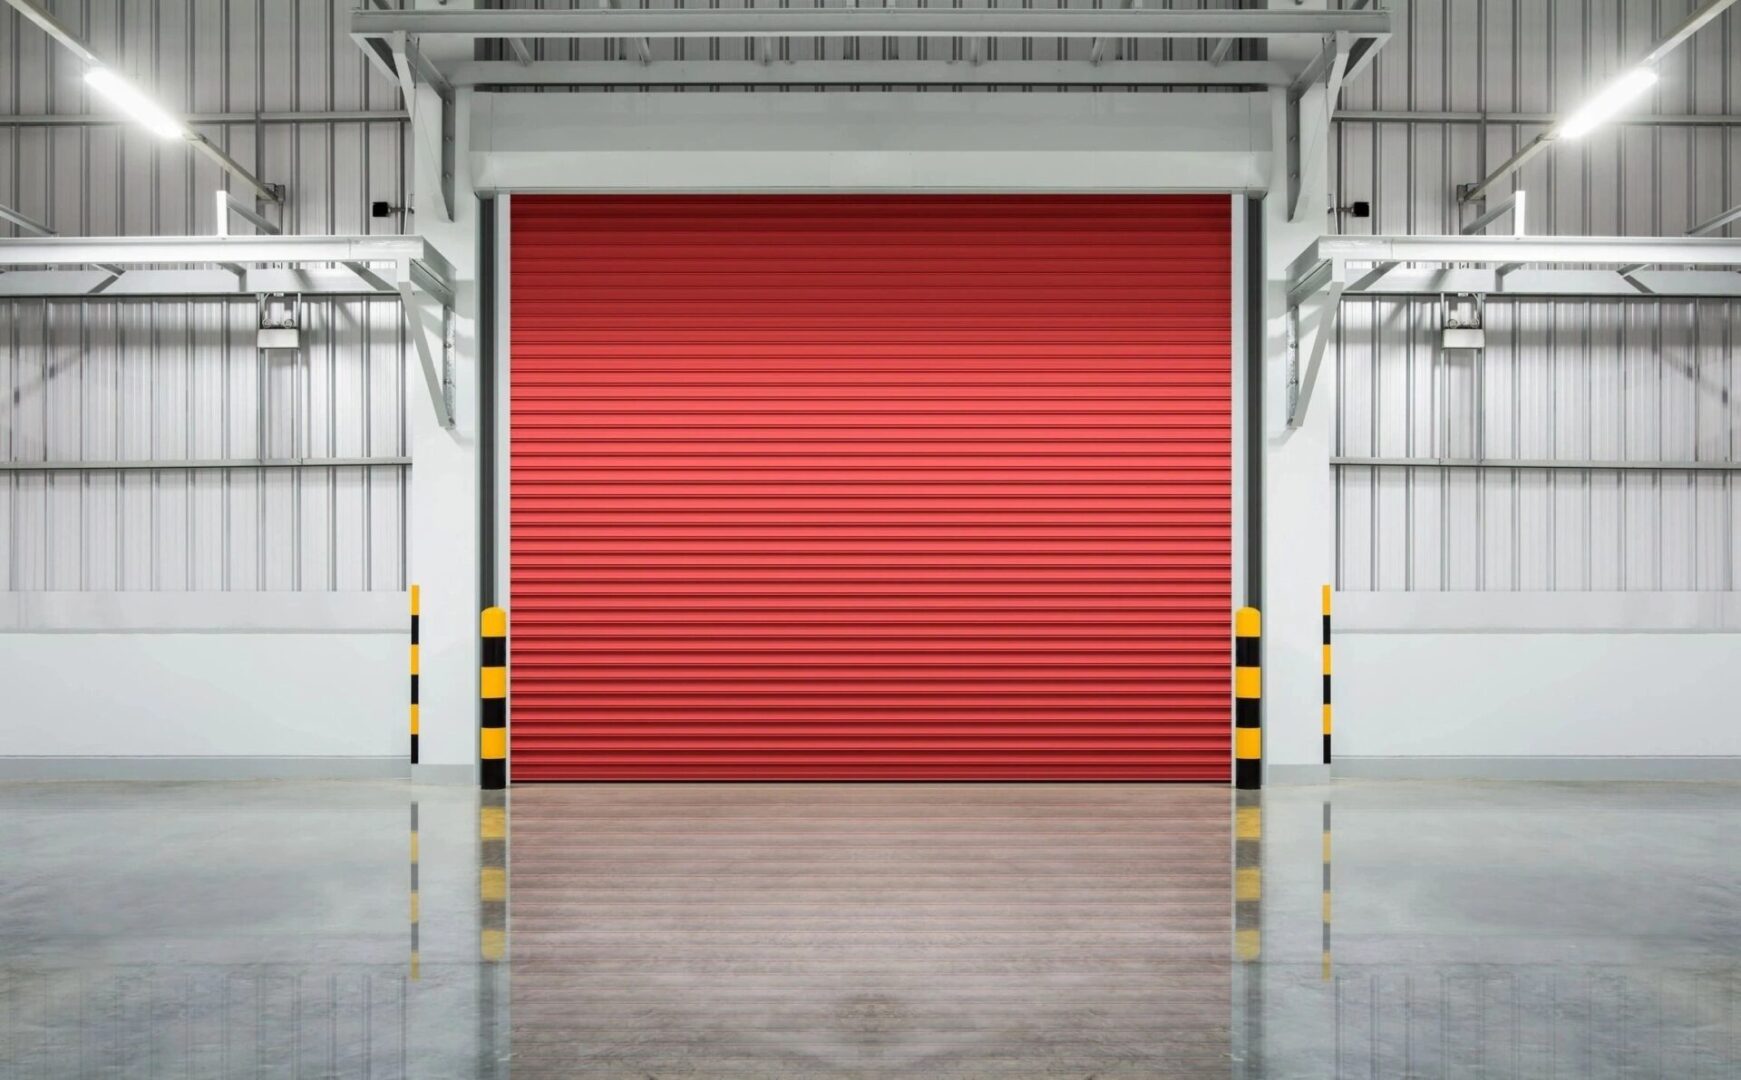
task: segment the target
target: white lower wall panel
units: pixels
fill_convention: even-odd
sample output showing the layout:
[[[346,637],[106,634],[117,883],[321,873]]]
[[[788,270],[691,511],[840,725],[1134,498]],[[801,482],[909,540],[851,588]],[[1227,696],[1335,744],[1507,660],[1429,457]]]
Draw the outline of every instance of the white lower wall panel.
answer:
[[[1475,757],[1579,758],[1600,757],[1741,757],[1741,725],[1734,721],[1734,703],[1741,698],[1741,633],[1401,633],[1338,633],[1335,644],[1336,757]]]
[[[165,758],[379,758],[404,761],[407,748],[407,663],[403,633],[16,633],[0,636],[0,685],[6,686],[6,706],[0,712],[0,758],[16,759],[3,771],[12,776],[28,775],[18,757]]]

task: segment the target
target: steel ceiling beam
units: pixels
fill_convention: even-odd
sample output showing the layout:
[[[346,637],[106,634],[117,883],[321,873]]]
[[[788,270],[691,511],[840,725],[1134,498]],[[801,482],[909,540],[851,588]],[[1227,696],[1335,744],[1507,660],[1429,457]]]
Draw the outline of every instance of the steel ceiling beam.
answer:
[[[799,36],[996,37],[1280,38],[1345,33],[1360,37],[1385,37],[1392,30],[1389,13],[1381,11],[1190,10],[1069,10],[922,8],[862,8],[758,9],[742,8],[694,10],[359,10],[351,13],[352,38],[376,41],[396,32],[468,40],[491,38],[661,38]]]
[[[807,61],[766,63],[747,61],[655,61],[646,65],[590,61],[539,61],[525,67],[513,61],[463,61],[443,68],[454,87],[537,85],[549,86],[828,85],[897,86],[928,85],[1179,86],[1287,86],[1292,78],[1282,65],[1266,61],[1238,61],[1218,65],[1187,61],[1111,61],[1097,65],[1078,61],[990,61],[976,65],[938,61]]]

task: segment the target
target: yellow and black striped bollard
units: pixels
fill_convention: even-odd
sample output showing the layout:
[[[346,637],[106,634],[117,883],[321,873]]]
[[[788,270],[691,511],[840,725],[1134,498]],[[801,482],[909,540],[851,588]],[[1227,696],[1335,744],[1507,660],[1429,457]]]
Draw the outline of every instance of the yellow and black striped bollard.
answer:
[[[1262,844],[1263,817],[1259,796],[1238,794],[1235,812],[1234,941],[1236,959],[1242,962],[1254,962],[1261,958]]]
[[[481,653],[480,780],[483,790],[503,790],[507,781],[507,614],[501,607],[490,607],[483,611],[481,619],[482,648]]]
[[[1261,660],[1260,653],[1261,617],[1257,608],[1245,607],[1237,612],[1235,622],[1235,786],[1242,790],[1255,790],[1261,786],[1262,757],[1261,706]]]
[[[507,903],[507,813],[504,793],[486,792],[480,796],[478,829],[479,841],[479,880],[480,956],[484,961],[499,962],[505,954]]]
[[[419,805],[414,800],[410,805],[410,833],[409,844],[410,890],[409,909],[410,931],[410,954],[409,977],[415,981],[420,979],[420,876],[419,868],[420,856]]]
[[[410,762],[413,766],[419,763],[420,703],[420,586],[412,584],[409,591],[410,615],[410,703],[409,710]]]
[[[1328,981],[1331,977],[1332,963],[1332,804],[1327,800],[1322,804],[1322,893],[1321,900],[1322,940],[1321,945],[1322,979]]]
[[[1332,585],[1323,585],[1322,593],[1322,764],[1329,765],[1332,761],[1332,628],[1331,624],[1332,602]]]

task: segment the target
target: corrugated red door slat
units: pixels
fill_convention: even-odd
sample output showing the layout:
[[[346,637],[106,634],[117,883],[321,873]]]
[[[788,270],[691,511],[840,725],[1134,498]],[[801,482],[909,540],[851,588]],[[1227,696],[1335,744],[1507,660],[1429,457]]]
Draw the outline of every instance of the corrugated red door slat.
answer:
[[[1231,547],[1230,203],[1225,197],[1053,196],[554,196],[515,198],[512,233],[511,764],[514,779],[1134,779],[1225,780],[1229,774]]]

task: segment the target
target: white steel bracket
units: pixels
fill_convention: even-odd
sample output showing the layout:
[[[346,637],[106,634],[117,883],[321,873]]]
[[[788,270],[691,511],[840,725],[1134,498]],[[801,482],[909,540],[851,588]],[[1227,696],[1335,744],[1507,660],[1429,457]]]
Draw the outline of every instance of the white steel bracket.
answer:
[[[1637,237],[1486,235],[1473,233],[1453,236],[1326,236],[1313,243],[1289,268],[1286,304],[1288,339],[1288,427],[1297,429],[1305,419],[1329,341],[1336,331],[1342,299],[1357,296],[1439,296],[1454,292],[1485,297],[1741,297],[1741,241],[1703,237]],[[1489,224],[1502,210],[1498,207],[1468,228]],[[1304,307],[1320,303],[1307,332]]]
[[[453,221],[455,176],[457,165],[457,112],[454,87],[448,78],[420,50],[415,36],[402,32],[395,32],[378,39],[359,39],[368,57],[399,85],[405,108],[418,144],[428,152],[428,134],[419,117],[417,87],[419,82],[429,86],[437,96],[440,147],[433,156],[438,163],[443,219]]]
[[[1329,341],[1337,333],[1342,297],[1347,287],[1345,268],[1339,260],[1325,260],[1312,267],[1288,293],[1287,307],[1288,359],[1287,386],[1287,427],[1297,430],[1304,422],[1313,396]],[[1301,308],[1315,299],[1319,305],[1309,333],[1303,337],[1302,328],[1305,322]],[[1302,347],[1308,353],[1305,363],[1301,363]]]
[[[418,264],[409,260],[400,260],[395,282],[408,335],[412,340],[438,422],[446,430],[455,427],[455,396],[453,350],[453,297],[445,284],[437,281]],[[433,322],[425,310],[434,306]]]
[[[30,267],[0,275],[0,298],[41,297],[245,296],[263,294],[398,296],[406,326],[426,377],[437,418],[448,429],[454,424],[453,307],[453,268],[430,243],[418,236],[288,236],[264,235],[76,237],[39,236],[0,239],[0,267]],[[237,208],[220,198],[220,210],[226,215]]]
[[[1288,87],[1285,96],[1288,220],[1298,220],[1305,174],[1320,167],[1327,153],[1330,123],[1343,84],[1371,54],[1372,41],[1343,32],[1324,36],[1322,49]],[[1313,130],[1307,130],[1304,102],[1310,90],[1321,81],[1325,86],[1323,109],[1313,111]]]

